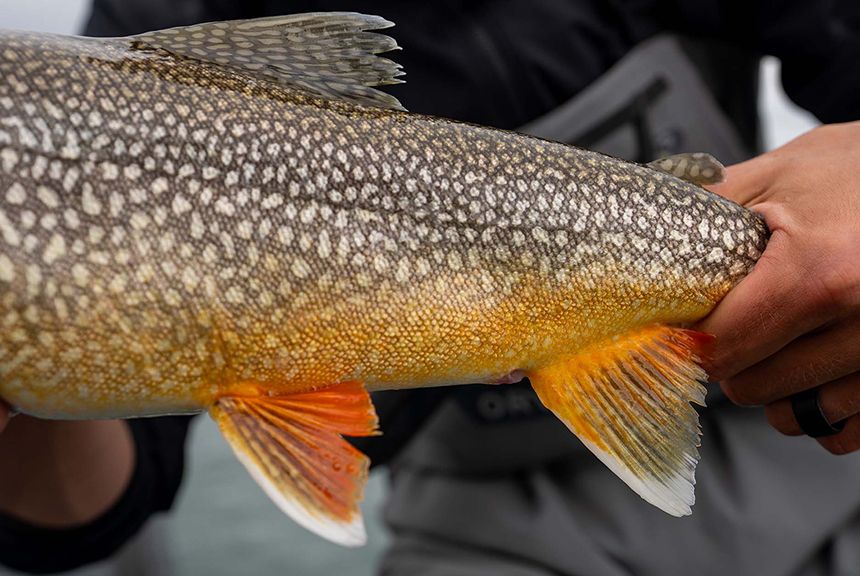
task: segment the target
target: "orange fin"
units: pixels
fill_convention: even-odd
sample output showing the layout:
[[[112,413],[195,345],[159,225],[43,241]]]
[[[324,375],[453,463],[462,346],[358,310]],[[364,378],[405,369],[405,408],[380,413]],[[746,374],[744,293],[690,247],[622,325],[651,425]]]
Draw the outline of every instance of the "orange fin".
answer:
[[[689,515],[694,501],[695,468],[699,458],[698,450],[700,433],[697,414],[690,402],[704,405],[706,373],[698,366],[700,350],[713,339],[707,335],[673,327],[651,326],[589,347],[563,361],[528,372],[533,387],[545,406],[556,414],[596,456],[646,501],[675,516]]]
[[[366,537],[359,507],[369,467],[369,459],[343,439],[341,435],[364,436],[377,434],[377,419],[368,393],[360,383],[346,383],[311,392],[279,396],[224,396],[209,411],[239,459],[257,482],[280,508],[302,526],[334,542],[349,546],[358,546],[365,543]]]

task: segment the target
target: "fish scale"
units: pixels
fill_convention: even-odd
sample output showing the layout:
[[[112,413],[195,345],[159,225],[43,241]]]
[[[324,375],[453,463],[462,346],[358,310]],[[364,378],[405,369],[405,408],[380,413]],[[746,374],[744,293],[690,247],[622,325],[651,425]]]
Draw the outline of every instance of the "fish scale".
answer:
[[[760,217],[681,178],[685,161],[645,167],[527,136],[408,113],[392,98],[368,86],[395,82],[400,67],[373,54],[396,47],[388,37],[367,31],[387,26],[384,20],[352,14],[315,14],[160,31],[128,39],[97,40],[12,32],[0,35],[0,385],[0,395],[23,412],[51,418],[105,418],[211,410],[234,448],[267,492],[297,520],[337,540],[326,522],[355,503],[327,507],[315,489],[287,483],[273,460],[244,446],[252,436],[259,445],[286,428],[249,430],[264,418],[305,422],[291,399],[359,383],[366,390],[501,381],[511,374],[524,374],[551,387],[563,379],[576,394],[536,387],[540,396],[593,450],[646,475],[655,467],[632,465],[626,446],[644,446],[657,432],[650,427],[602,441],[601,422],[629,418],[646,404],[627,406],[607,418],[615,394],[637,399],[637,387],[616,387],[630,378],[651,389],[676,380],[694,385],[701,370],[659,367],[694,354],[693,340],[662,326],[683,326],[702,318],[752,267],[764,249],[768,231]],[[683,424],[666,433],[666,447],[695,435],[695,414],[684,413]],[[340,409],[370,410],[349,387]],[[698,388],[683,385],[678,406],[699,398]],[[681,461],[669,457],[657,476],[668,479]],[[593,374],[603,387],[576,386],[584,374]],[[297,455],[290,470],[314,476]],[[336,435],[316,437],[316,446],[343,441]],[[658,368],[613,370],[626,362]],[[354,527],[355,509],[338,522]],[[600,356],[594,368],[570,368]],[[341,444],[331,444],[330,452],[344,458]]]

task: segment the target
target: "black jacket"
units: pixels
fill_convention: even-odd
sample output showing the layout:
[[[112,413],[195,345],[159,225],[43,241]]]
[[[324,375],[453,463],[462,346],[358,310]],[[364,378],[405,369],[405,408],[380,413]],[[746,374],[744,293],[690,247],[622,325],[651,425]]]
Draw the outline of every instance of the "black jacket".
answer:
[[[404,49],[395,56],[407,72],[407,83],[392,89],[410,110],[504,128],[516,128],[549,111],[580,91],[642,40],[659,32],[671,31],[699,39],[726,43],[759,54],[775,55],[783,61],[783,84],[790,98],[826,123],[856,119],[860,86],[860,4],[854,0],[523,0],[441,0],[434,2],[411,2],[400,0],[116,0],[96,0],[86,33],[104,36],[130,35],[148,30],[205,21],[247,18],[295,12],[342,10],[379,14],[396,23],[389,32]],[[737,70],[725,69],[722,74],[730,80]]]

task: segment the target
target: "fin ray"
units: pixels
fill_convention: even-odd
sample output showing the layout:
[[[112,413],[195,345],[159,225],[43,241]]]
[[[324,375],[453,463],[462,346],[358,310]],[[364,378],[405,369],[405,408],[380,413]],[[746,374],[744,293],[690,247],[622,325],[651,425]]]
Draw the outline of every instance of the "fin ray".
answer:
[[[255,19],[208,23],[150,32],[130,37],[135,49],[159,49],[179,57],[227,67],[257,78],[332,99],[342,99],[365,105],[404,110],[397,98],[372,87],[403,82],[399,78],[403,73],[400,65],[377,54],[398,49],[397,43],[390,37],[373,31],[391,27],[392,23],[380,17],[348,12],[298,14]]]
[[[349,546],[362,545],[366,539],[358,506],[369,467],[368,459],[343,439],[341,435],[364,436],[376,434],[377,420],[368,394],[361,384],[347,383],[317,391],[283,396],[227,396],[220,398],[210,412],[239,459],[257,482],[279,507],[301,525],[318,534],[335,542]]]
[[[697,351],[702,348],[707,337],[684,329],[653,325],[590,347],[556,364],[529,371],[528,375],[541,401],[563,421],[595,455],[644,499],[674,516],[688,515],[694,501],[695,467],[698,460],[699,431],[698,416],[691,403],[704,404],[706,374],[698,365]]]

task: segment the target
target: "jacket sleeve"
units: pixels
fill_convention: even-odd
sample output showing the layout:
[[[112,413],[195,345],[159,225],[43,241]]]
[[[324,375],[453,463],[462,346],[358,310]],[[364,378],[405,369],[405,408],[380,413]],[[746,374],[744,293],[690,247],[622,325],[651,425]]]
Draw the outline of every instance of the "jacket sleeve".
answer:
[[[106,513],[88,524],[67,529],[51,529],[31,525],[13,517],[0,515],[0,563],[12,569],[32,573],[50,573],[69,570],[109,557],[133,537],[153,514],[170,509],[181,482],[183,472],[184,446],[190,416],[173,416],[128,421],[133,436],[136,453],[135,469],[129,484],[122,496]]]

